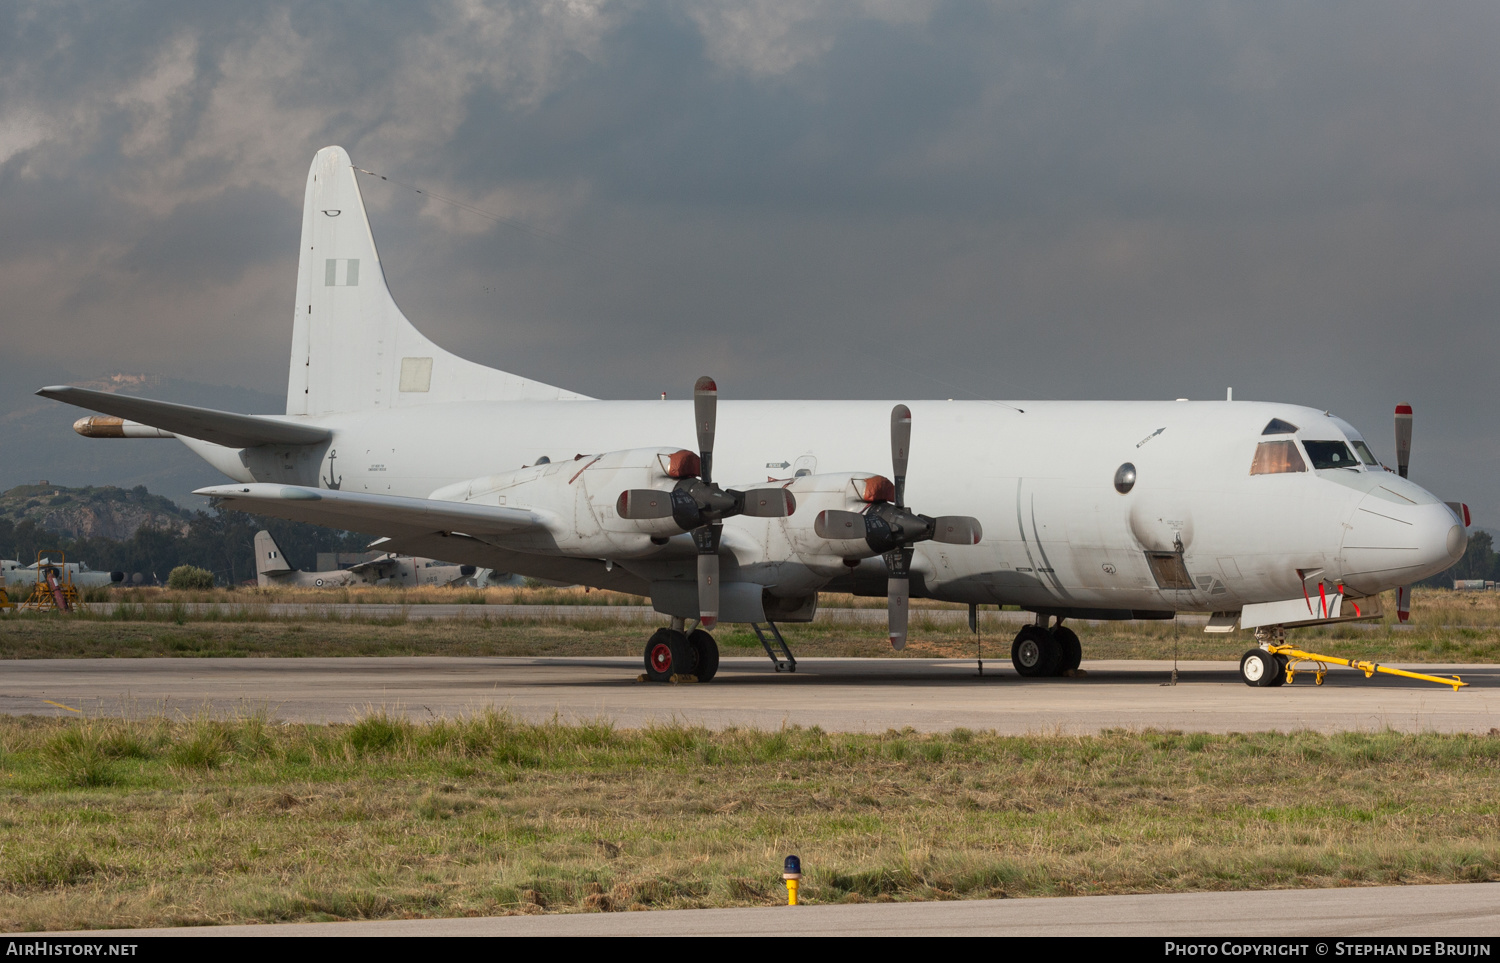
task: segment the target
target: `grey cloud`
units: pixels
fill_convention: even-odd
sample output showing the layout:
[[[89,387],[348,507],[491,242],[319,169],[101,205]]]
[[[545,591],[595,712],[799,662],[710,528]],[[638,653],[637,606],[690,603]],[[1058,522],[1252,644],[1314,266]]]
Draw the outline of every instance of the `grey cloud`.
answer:
[[[640,396],[687,383],[706,366],[730,389],[760,395],[1123,397],[1272,397],[1333,407],[1389,451],[1389,408],[1400,399],[1418,405],[1419,478],[1500,518],[1485,451],[1496,447],[1484,377],[1497,346],[1496,197],[1500,11],[1492,5],[1308,4],[933,4],[929,6],[624,4],[10,5],[0,12],[0,279],[6,332],[41,316],[62,330],[130,332],[128,341],[23,346],[32,359],[92,374],[117,364],[274,391],[281,382],[302,183],[313,150],[341,142],[359,163],[562,236],[558,245],[375,180],[364,184],[388,277],[411,318],[442,343],[485,361],[595,394]],[[905,369],[880,360],[901,344]]]

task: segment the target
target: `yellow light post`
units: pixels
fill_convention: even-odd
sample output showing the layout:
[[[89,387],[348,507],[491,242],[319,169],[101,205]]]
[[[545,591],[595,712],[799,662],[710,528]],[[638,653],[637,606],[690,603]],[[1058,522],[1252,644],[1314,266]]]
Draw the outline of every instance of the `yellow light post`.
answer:
[[[798,906],[798,891],[799,883],[802,876],[799,856],[793,855],[788,855],[785,860],[783,877],[788,893],[788,906]]]

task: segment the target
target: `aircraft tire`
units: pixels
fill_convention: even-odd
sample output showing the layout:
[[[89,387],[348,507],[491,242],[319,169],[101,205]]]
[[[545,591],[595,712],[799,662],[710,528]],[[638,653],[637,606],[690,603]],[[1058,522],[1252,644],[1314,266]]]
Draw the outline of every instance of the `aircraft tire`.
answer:
[[[1052,635],[1059,645],[1061,650],[1061,656],[1056,674],[1060,675],[1067,671],[1078,669],[1081,663],[1082,655],[1081,642],[1075,632],[1065,626],[1057,626],[1050,631]]]
[[[1285,685],[1287,681],[1286,672],[1289,661],[1289,659],[1286,655],[1278,653],[1274,655],[1277,668],[1274,679],[1271,683],[1271,687],[1279,687]]]
[[[664,628],[656,631],[646,643],[644,654],[647,679],[654,682],[667,682],[676,674],[692,674],[696,668],[693,647],[684,633]]]
[[[701,629],[695,629],[688,637],[688,641],[695,654],[696,669],[694,673],[700,683],[707,683],[713,679],[719,666],[719,652],[716,642],[710,633]]]
[[[1254,687],[1270,687],[1275,685],[1279,664],[1274,656],[1262,649],[1256,648],[1247,651],[1242,657],[1240,665],[1240,673],[1245,684]],[[1280,676],[1284,679],[1284,673]]]
[[[1022,627],[1012,644],[1012,663],[1018,674],[1024,677],[1042,677],[1056,675],[1062,658],[1062,647],[1047,629],[1034,625]]]

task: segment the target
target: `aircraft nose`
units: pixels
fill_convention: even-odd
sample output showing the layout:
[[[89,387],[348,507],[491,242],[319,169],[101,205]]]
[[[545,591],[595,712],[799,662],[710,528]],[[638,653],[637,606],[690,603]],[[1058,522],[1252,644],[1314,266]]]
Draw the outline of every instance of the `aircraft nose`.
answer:
[[[1370,594],[1414,582],[1442,571],[1457,562],[1467,548],[1467,535],[1460,518],[1445,504],[1434,499],[1422,504],[1402,504],[1371,494],[1362,500],[1354,513],[1344,539],[1344,580],[1349,587]]]

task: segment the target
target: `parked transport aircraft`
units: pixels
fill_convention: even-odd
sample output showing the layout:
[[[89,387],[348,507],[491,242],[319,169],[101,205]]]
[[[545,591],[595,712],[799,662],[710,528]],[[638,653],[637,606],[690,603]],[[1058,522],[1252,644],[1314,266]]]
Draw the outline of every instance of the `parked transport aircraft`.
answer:
[[[480,571],[473,565],[458,565],[427,558],[404,556],[389,553],[353,565],[346,569],[313,572],[299,571],[289,564],[269,531],[261,530],[254,537],[257,581],[258,587],[290,586],[324,588],[360,585],[395,586],[454,586],[472,583]]]
[[[377,534],[379,548],[648,596],[671,622],[647,641],[644,658],[650,678],[693,673],[706,682],[718,667],[715,621],[752,624],[779,668],[796,666],[775,624],[811,620],[821,591],[888,596],[891,643],[904,645],[909,595],[977,605],[1017,605],[1037,615],[1012,644],[1013,663],[1022,676],[1056,675],[1078,665],[1082,649],[1064,619],[1168,619],[1181,610],[1213,612],[1209,630],[1254,629],[1263,646],[1241,662],[1247,683],[1276,685],[1264,648],[1290,627],[1370,616],[1373,596],[1448,568],[1465,551],[1467,514],[1404,478],[1409,429],[1399,474],[1385,469],[1353,426],[1318,408],[1258,402],[723,401],[712,379],[699,379],[692,401],[602,401],[463,360],[433,344],[406,320],[387,289],[350,157],[331,146],[314,156],[305,199],[285,416],[243,415],[62,386],[38,394],[105,414],[79,420],[80,433],[112,437],[175,437],[236,482],[200,490],[234,509]]]

